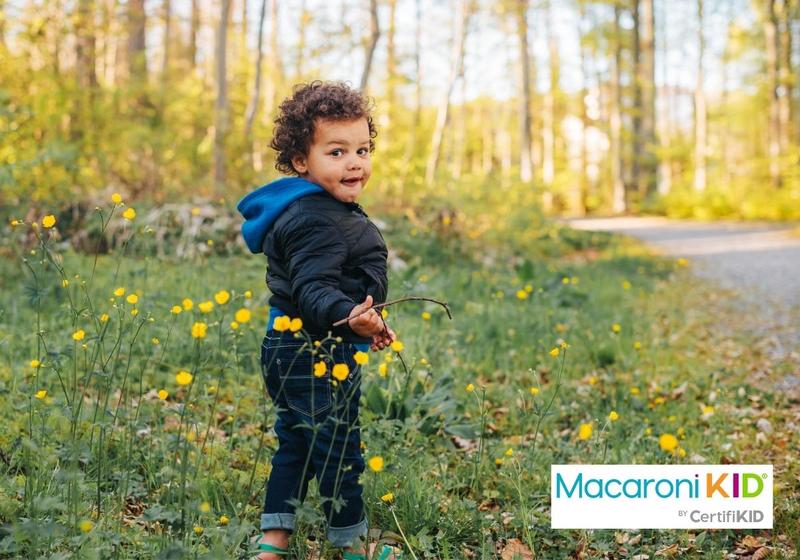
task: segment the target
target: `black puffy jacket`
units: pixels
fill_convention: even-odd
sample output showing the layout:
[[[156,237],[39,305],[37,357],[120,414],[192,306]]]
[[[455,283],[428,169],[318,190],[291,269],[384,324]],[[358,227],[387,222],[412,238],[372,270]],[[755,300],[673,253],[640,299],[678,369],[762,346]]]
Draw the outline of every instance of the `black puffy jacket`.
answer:
[[[348,317],[354,306],[371,293],[375,304],[385,302],[388,289],[386,244],[379,230],[370,220],[359,204],[340,202],[324,191],[297,199],[284,210],[267,232],[263,242],[263,252],[268,257],[267,284],[272,293],[268,302],[290,316],[302,318],[305,330],[314,336],[324,336],[329,330],[349,342],[368,343],[371,339],[359,336],[346,324],[333,328],[333,322]]]

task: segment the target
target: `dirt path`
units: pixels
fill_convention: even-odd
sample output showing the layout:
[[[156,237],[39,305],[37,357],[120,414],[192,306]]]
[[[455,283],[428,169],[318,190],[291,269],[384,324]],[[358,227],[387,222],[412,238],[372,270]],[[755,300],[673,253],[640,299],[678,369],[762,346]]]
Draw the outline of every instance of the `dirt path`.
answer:
[[[655,218],[567,219],[568,224],[576,229],[614,232],[628,235],[643,241],[662,254],[689,259],[695,273],[737,293],[743,305],[742,310],[751,314],[755,309],[757,316],[743,318],[753,324],[753,335],[769,340],[774,358],[800,364],[800,238],[789,233],[790,227],[772,224],[746,224],[731,222],[706,223]],[[799,370],[780,381],[777,388],[792,389],[800,388],[800,365]]]

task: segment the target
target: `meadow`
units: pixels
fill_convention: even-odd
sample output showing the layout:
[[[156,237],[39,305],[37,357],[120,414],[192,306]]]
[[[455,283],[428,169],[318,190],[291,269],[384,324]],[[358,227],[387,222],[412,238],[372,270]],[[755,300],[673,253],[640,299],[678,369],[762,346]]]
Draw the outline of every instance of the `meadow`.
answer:
[[[413,295],[447,303],[453,318],[431,301],[407,301],[387,307],[387,320],[403,343],[370,356],[363,368],[362,436],[370,466],[362,477],[370,525],[375,533],[394,538],[407,558],[757,558],[793,558],[800,533],[797,509],[797,430],[792,430],[785,395],[757,382],[754,373],[780,368],[748,334],[741,310],[728,305],[725,294],[692,278],[690,261],[658,258],[630,240],[604,234],[577,232],[541,218],[534,199],[517,191],[463,199],[431,198],[423,211],[367,205],[381,225],[391,252],[390,300]],[[149,211],[105,198],[83,221],[70,222],[70,214],[33,210],[5,225],[0,260],[0,401],[4,417],[0,425],[0,558],[248,558],[248,538],[256,534],[270,458],[275,449],[274,414],[260,373],[259,352],[268,313],[264,257],[247,254],[219,225],[236,222],[225,202],[175,210],[184,227],[151,220]],[[561,531],[549,529],[549,476],[551,463],[609,463],[774,462],[776,477],[776,523],[774,531]],[[313,484],[291,549],[298,558],[335,558],[321,540],[324,524]],[[776,426],[766,433],[761,418]]]

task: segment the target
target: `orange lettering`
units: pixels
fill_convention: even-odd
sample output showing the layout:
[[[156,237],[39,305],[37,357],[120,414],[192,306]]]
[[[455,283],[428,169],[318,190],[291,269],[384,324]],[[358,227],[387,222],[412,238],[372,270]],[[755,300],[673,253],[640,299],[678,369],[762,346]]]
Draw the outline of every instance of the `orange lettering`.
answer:
[[[720,486],[724,482],[728,475],[727,473],[722,474],[717,481],[713,481],[711,473],[707,473],[706,477],[707,481],[707,497],[713,497],[714,492],[718,491],[725,498],[729,497],[728,493]]]

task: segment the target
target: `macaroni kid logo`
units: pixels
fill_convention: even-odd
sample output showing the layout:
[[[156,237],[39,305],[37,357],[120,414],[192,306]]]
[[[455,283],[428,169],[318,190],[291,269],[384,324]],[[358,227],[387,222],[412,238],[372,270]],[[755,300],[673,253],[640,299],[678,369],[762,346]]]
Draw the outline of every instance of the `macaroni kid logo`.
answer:
[[[553,528],[772,528],[772,465],[552,465],[551,470],[551,511]]]

